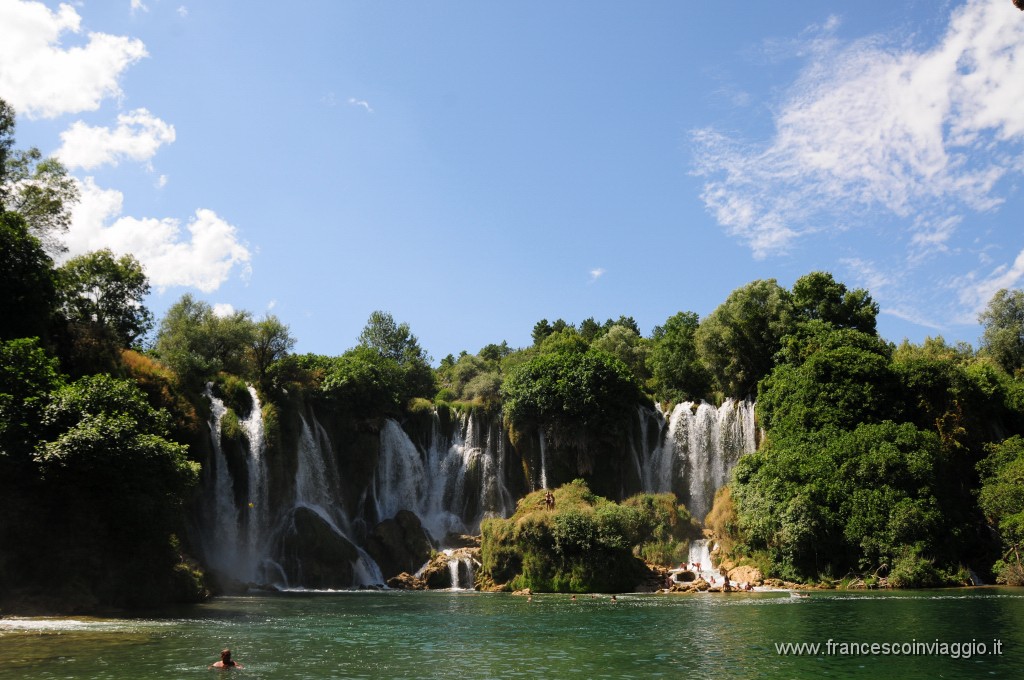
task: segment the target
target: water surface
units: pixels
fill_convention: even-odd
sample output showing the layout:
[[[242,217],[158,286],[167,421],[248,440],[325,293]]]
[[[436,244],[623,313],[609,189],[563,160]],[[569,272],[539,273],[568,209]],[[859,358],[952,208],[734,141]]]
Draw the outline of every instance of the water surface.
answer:
[[[884,594],[817,592],[802,601],[781,593],[682,596],[620,595],[615,603],[608,597],[537,595],[532,601],[511,595],[468,592],[397,592],[287,593],[228,598],[144,618],[0,618],[0,678],[164,678],[223,677],[223,672],[206,668],[228,646],[246,669],[229,673],[237,678],[665,678],[1020,678],[1024,667],[1024,593],[1018,589],[983,588]],[[967,643],[960,652],[975,652],[983,643],[989,653],[954,659],[949,652],[894,656],[826,653],[827,640],[836,643]],[[802,656],[779,655],[777,643],[820,643],[819,653]],[[998,640],[1002,654],[992,654]]]

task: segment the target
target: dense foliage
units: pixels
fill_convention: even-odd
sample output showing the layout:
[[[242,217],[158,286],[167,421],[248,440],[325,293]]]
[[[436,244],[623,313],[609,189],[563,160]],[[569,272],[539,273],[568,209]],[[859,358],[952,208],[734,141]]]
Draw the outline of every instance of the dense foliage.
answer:
[[[666,564],[674,563],[685,557],[690,540],[699,537],[699,528],[671,494],[637,496],[617,504],[592,493],[582,480],[576,480],[554,491],[554,508],[545,504],[545,490],[534,492],[520,500],[512,518],[486,520],[482,525],[482,558],[481,577],[484,581],[513,590],[526,588],[543,592],[617,592],[633,590],[647,574],[642,557]]]

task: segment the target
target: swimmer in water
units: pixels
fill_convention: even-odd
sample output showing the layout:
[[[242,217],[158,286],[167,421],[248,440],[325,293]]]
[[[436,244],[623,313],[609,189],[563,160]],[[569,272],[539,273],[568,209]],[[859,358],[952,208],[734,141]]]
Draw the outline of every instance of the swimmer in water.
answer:
[[[243,668],[243,666],[232,659],[232,653],[230,649],[224,649],[221,653],[221,660],[210,665],[210,668]]]

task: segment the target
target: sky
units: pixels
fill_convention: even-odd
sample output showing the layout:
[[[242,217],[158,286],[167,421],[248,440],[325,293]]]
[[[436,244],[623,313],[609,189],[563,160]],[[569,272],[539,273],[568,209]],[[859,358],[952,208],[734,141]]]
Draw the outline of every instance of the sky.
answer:
[[[0,0],[0,96],[18,111],[17,146],[57,156],[79,181],[81,196],[65,239],[68,257],[103,248],[136,256],[154,288],[146,303],[158,319],[186,292],[225,312],[277,315],[297,339],[296,351],[336,355],[353,346],[374,309],[407,323],[434,360],[494,342],[526,347],[537,320],[634,317],[645,335],[679,310],[708,316],[732,291],[756,279],[773,278],[786,287],[810,271],[826,270],[851,288],[866,287],[880,307],[879,331],[887,340],[920,342],[929,335],[978,345],[978,315],[997,290],[1024,286],[1024,15],[1008,0],[792,0],[770,3],[573,0],[379,2],[336,0],[270,3],[223,0],[87,0],[70,3]]]

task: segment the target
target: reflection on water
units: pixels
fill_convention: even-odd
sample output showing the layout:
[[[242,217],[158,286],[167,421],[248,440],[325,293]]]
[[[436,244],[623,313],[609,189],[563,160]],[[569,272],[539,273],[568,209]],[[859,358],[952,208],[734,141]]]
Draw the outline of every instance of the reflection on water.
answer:
[[[981,589],[884,594],[817,592],[801,601],[782,593],[684,596],[620,595],[615,603],[608,597],[535,595],[532,602],[505,594],[377,592],[295,593],[230,598],[138,619],[62,618],[0,618],[0,678],[88,678],[209,677],[208,666],[225,646],[233,649],[246,678],[595,677],[703,677],[726,678],[855,677],[1017,677],[1024,664],[1024,593],[1011,589]],[[842,656],[823,652],[826,641],[869,643],[948,642],[1002,643],[1002,654],[955,659],[941,656]],[[776,643],[821,643],[820,653],[797,657],[778,654]]]

